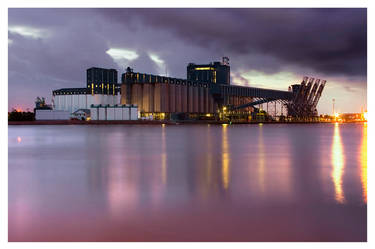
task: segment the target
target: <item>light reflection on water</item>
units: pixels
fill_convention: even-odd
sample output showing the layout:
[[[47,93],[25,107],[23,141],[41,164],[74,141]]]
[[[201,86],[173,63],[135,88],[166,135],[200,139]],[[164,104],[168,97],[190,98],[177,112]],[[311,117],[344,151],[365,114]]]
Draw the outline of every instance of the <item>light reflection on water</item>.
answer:
[[[167,159],[166,142],[165,125],[162,128],[162,136],[161,140],[162,146],[161,159],[162,183],[165,185],[167,182]]]
[[[228,127],[227,125],[223,125],[222,128],[222,176],[223,188],[228,190],[230,178],[229,154],[228,141],[227,135],[228,137]]]
[[[8,135],[9,157],[9,241],[16,241],[345,241],[366,241],[367,165],[367,127],[362,125],[232,125],[228,126],[206,125],[183,126],[10,126]],[[22,143],[18,142],[18,137],[22,137]]]
[[[264,193],[265,191],[265,152],[263,140],[263,126],[259,126],[258,148],[259,152],[258,153],[258,176],[260,188],[261,192]]]
[[[367,202],[367,123],[364,123],[362,139],[361,151],[360,155],[361,167],[361,179],[363,191],[363,200],[366,204]]]
[[[211,130],[210,128],[210,124],[206,127],[208,128],[207,135],[207,154],[206,159],[207,157],[206,163],[205,182],[204,195],[208,194],[207,188],[208,189],[209,189],[212,183],[212,179],[213,158],[213,154],[212,150],[213,150]]]
[[[332,172],[332,178],[334,183],[335,189],[335,197],[336,201],[340,203],[344,203],[345,202],[345,198],[343,190],[342,182],[342,178],[344,173],[345,161],[343,150],[343,146],[341,140],[339,124],[335,122],[334,134],[332,146],[332,167],[333,165]]]

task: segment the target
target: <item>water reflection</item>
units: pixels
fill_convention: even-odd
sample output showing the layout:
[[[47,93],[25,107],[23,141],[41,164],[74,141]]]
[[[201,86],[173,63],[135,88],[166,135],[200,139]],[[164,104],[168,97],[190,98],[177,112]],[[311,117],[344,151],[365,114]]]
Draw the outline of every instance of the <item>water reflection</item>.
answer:
[[[222,179],[223,187],[226,191],[228,189],[229,185],[229,156],[228,143],[227,130],[228,128],[226,124],[222,126]]]
[[[154,148],[156,152],[153,152],[155,156],[156,162],[159,158],[159,163],[154,164],[153,160],[148,161],[144,160],[142,164],[142,171],[141,175],[142,179],[142,183],[138,187],[147,193],[143,199],[143,203],[151,204],[150,208],[154,209],[158,209],[162,204],[165,197],[166,187],[168,179],[167,155],[166,136],[167,128],[164,123],[161,128],[161,132],[159,136],[155,136],[155,140],[161,143],[159,148]],[[153,150],[146,142],[145,146],[147,146],[149,152]]]
[[[342,178],[344,171],[344,159],[343,148],[341,140],[340,132],[338,123],[335,124],[333,141],[331,153],[332,165],[333,167],[331,175],[334,184],[335,190],[335,197],[336,201],[340,203],[344,203],[346,201],[345,200],[342,183]]]
[[[362,139],[361,151],[360,152],[361,172],[361,179],[363,194],[362,192],[364,204],[365,203],[367,203],[367,123],[364,123]]]
[[[207,149],[206,166],[206,184],[207,186],[211,186],[212,171],[213,163],[213,151],[212,153],[213,148],[212,143],[212,135],[210,131],[210,125],[208,125],[207,140]]]
[[[9,158],[9,183],[8,225],[10,241],[199,241],[342,241],[366,241],[366,237],[367,197],[366,179],[367,175],[366,142],[367,129],[357,124],[350,124],[333,127],[329,124],[305,125],[285,125],[241,126],[196,125],[156,126],[97,126],[9,127]],[[16,142],[18,136],[23,139],[21,143]],[[339,199],[345,204],[336,205]],[[322,164],[319,158],[326,158]]]
[[[91,166],[93,171],[99,171],[99,173],[107,184],[107,194],[109,209],[111,216],[116,219],[122,217],[126,213],[137,208],[139,201],[139,172],[135,167],[138,162],[137,158],[131,158],[127,150],[122,153],[113,153],[112,156],[108,157],[108,169],[97,170],[105,163],[100,162],[94,167]],[[108,136],[107,145],[109,146],[112,140]]]
[[[265,189],[265,151],[263,139],[263,126],[259,126],[258,148],[258,178],[261,192],[264,193]]]
[[[166,137],[165,130],[165,126],[163,123],[162,130],[162,136],[161,140],[162,144],[161,163],[162,170],[161,168],[162,174],[162,183],[165,185],[167,182],[167,160],[166,143]]]

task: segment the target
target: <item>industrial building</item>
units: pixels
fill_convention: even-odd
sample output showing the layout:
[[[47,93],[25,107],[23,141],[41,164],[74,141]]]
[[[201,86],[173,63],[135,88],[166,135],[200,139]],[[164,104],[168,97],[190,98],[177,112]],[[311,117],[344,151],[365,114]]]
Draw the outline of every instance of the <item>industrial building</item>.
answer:
[[[68,120],[70,117],[70,112],[63,110],[54,110],[51,106],[46,104],[45,99],[46,98],[41,98],[37,97],[35,103],[34,113],[35,115],[35,120]]]
[[[139,118],[151,117],[155,119],[171,119],[177,117],[182,118],[195,119],[210,118],[217,119],[232,115],[248,117],[260,110],[257,106],[270,102],[278,103],[286,108],[289,116],[298,117],[309,117],[317,115],[316,107],[325,85],[325,80],[304,77],[301,84],[292,85],[288,91],[284,91],[268,89],[230,85],[230,67],[228,58],[224,57],[222,61],[205,64],[197,64],[189,63],[187,67],[187,79],[183,79],[135,72],[129,66],[121,77],[121,84],[117,83],[117,73],[116,69],[91,68],[87,69],[87,88],[66,88],[53,91],[53,109],[73,112],[79,109],[90,109],[94,106],[102,106],[107,108],[136,106]],[[112,117],[105,116],[105,120],[112,120]],[[93,114],[99,117],[100,110]]]
[[[197,65],[193,63],[189,63],[187,67],[187,80],[194,81],[202,83],[225,84],[230,85],[230,74],[229,57],[223,57],[222,62],[214,62],[207,64],[201,64]]]
[[[59,110],[63,110],[68,111],[72,113],[79,109],[90,109],[91,105],[115,105],[120,103],[120,94],[114,94],[116,95],[108,94],[91,94],[87,89],[81,88],[74,89],[62,89],[53,91],[53,101],[52,105],[54,109]]]
[[[66,111],[58,110],[38,109],[36,109],[35,112],[35,120],[69,120],[70,118],[70,112]]]
[[[139,115],[137,106],[131,105],[117,105],[109,106],[111,105],[104,106],[100,105],[94,106],[96,105],[92,105],[90,108],[91,118],[89,119],[94,120],[138,120],[138,115]]]
[[[90,109],[91,105],[115,105],[120,103],[120,87],[117,82],[117,70],[113,69],[106,69],[94,67],[87,69],[87,88],[65,88],[52,91],[52,103],[53,109],[68,111],[72,113],[80,109]]]
[[[137,105],[142,116],[152,115],[157,118],[163,119],[168,118],[171,113],[176,113],[181,112],[194,114],[203,113],[214,113],[217,109],[217,105],[212,97],[209,93],[209,83],[202,83],[189,81],[182,79],[139,73],[134,73],[129,67],[126,73],[124,73],[122,77],[123,81],[121,85],[121,104],[135,104]]]
[[[117,70],[113,69],[107,69],[101,68],[94,67],[87,69],[87,78],[86,76],[87,90],[92,94],[110,94],[115,95],[116,88],[118,80],[117,78],[118,76]]]

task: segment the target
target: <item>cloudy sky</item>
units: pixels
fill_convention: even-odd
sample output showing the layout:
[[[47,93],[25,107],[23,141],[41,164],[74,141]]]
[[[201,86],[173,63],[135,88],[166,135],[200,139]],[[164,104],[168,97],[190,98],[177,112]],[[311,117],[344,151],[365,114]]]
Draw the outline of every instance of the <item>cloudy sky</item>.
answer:
[[[186,67],[189,62],[204,63],[220,60],[223,55],[230,58],[232,84],[286,90],[289,85],[300,82],[304,75],[328,80],[318,107],[319,113],[332,113],[332,98],[336,100],[336,110],[343,112],[359,112],[362,106],[366,107],[367,81],[367,9],[34,9],[8,9],[8,110],[14,108],[33,109],[36,96],[44,96],[50,103],[52,90],[70,87],[85,87],[86,69],[93,66],[118,69],[119,79],[127,66],[134,67],[133,71],[186,78]]]

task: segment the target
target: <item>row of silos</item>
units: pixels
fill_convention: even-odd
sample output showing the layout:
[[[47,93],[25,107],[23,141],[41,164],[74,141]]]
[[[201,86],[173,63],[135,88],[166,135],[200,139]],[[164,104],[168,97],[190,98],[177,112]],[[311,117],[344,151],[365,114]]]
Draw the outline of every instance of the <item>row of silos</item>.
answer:
[[[105,106],[99,105],[98,106],[92,105],[90,108],[91,120],[138,120],[138,107],[134,105],[115,105],[111,106],[109,105]]]
[[[173,113],[177,112],[196,113],[214,113],[217,109],[217,105],[209,92],[209,88],[207,86],[196,84],[196,85],[161,83],[135,83],[131,84],[122,84],[121,89],[121,104],[136,104],[138,107],[140,112],[145,113]],[[130,103],[126,102],[130,99]]]

